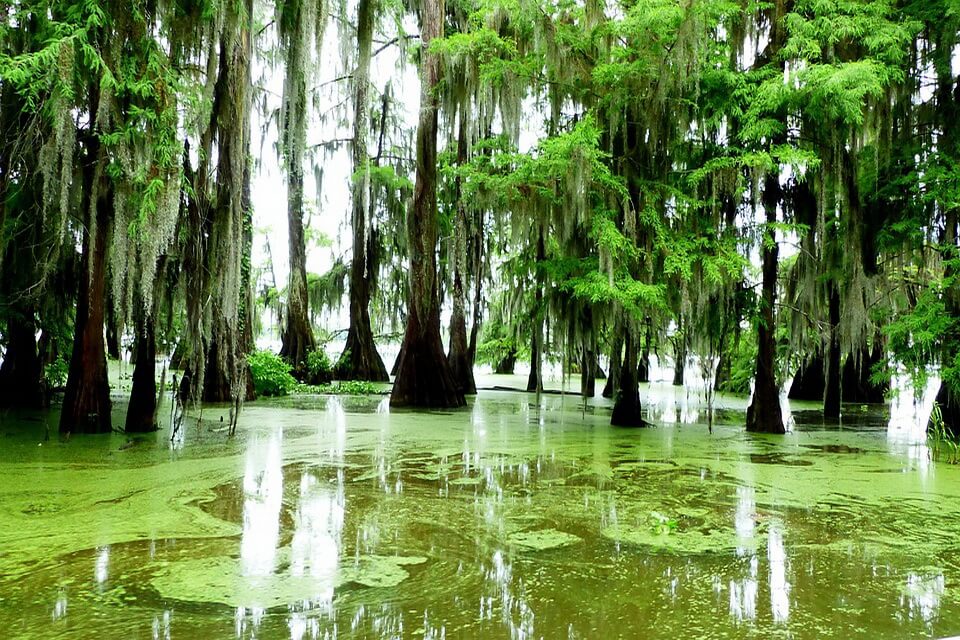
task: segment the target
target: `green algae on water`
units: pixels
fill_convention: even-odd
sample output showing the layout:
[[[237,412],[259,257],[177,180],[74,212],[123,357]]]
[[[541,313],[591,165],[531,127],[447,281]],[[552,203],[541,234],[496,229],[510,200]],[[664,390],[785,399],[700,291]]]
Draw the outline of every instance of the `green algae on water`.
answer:
[[[509,543],[529,550],[533,550],[537,551],[565,547],[578,543],[583,540],[578,536],[551,528],[533,531],[521,532],[517,532],[509,535],[507,539]]]

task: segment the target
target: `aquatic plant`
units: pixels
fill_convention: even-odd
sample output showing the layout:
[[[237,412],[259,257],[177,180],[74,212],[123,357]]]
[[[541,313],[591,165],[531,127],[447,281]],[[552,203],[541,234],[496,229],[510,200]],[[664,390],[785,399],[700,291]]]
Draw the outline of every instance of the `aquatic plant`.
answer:
[[[291,374],[291,366],[279,356],[267,350],[259,350],[247,357],[256,394],[266,396],[275,396],[286,395],[296,387],[296,380]]]
[[[332,378],[332,372],[333,366],[325,350],[320,347],[307,353],[306,368],[310,384],[319,384],[328,383]]]
[[[945,423],[940,405],[935,402],[930,415],[927,438],[931,459],[935,461],[941,461],[941,456],[944,456],[942,461],[952,464],[960,464],[960,436],[955,435],[950,425]]]

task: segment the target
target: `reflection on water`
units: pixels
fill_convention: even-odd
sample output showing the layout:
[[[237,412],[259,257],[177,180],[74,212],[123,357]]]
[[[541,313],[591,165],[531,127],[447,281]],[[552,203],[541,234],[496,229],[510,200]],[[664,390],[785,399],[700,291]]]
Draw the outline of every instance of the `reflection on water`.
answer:
[[[721,397],[713,435],[699,422],[706,415],[695,393],[652,384],[649,414],[668,424],[647,430],[610,429],[606,401],[500,392],[483,393],[462,413],[390,413],[384,399],[300,398],[248,406],[236,440],[192,425],[171,458],[168,434],[159,434],[156,446],[125,449],[95,438],[38,449],[26,436],[0,449],[0,472],[13,479],[0,509],[0,626],[25,637],[172,638],[481,638],[872,637],[945,636],[960,632],[960,569],[950,553],[960,533],[960,474],[956,468],[929,462],[918,415],[926,402],[895,401],[890,418],[879,408],[846,407],[843,424],[824,423],[809,406],[795,406],[796,432],[779,439],[742,432],[744,401]],[[92,525],[63,534],[78,517]],[[53,534],[64,551],[49,552]]]
[[[279,518],[283,495],[283,476],[280,446],[283,432],[279,430],[263,444],[257,443],[248,450],[243,483],[243,530],[240,547],[241,573],[245,576],[270,576],[276,567],[276,554],[280,532]]]

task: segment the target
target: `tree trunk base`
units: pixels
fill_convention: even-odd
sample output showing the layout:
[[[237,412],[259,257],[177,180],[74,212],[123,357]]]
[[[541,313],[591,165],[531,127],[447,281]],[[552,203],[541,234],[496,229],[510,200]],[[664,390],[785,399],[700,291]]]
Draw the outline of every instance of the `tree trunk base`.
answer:
[[[466,406],[466,401],[452,377],[439,335],[432,337],[422,335],[412,318],[408,318],[408,327],[401,353],[397,376],[393,388],[390,401],[391,407],[453,408]]]
[[[774,393],[772,397],[768,395],[762,396],[756,392],[747,410],[746,429],[749,432],[777,434],[785,434],[786,430],[783,421],[778,395]]]
[[[955,437],[960,436],[960,395],[951,393],[947,385],[942,382],[936,398],[936,402],[939,407],[945,429]],[[932,427],[932,423],[928,423],[928,430]]]
[[[495,364],[493,373],[501,375],[510,375],[514,374],[517,360],[517,355],[515,351],[513,351]]]
[[[875,404],[885,403],[886,386],[873,384],[870,378],[874,366],[883,360],[883,353],[875,349],[873,353],[864,348],[860,350],[859,367],[855,357],[848,356],[842,369],[841,378],[841,395],[844,402]]]
[[[372,335],[362,341],[358,330],[351,326],[348,334],[344,350],[336,366],[335,375],[339,380],[361,380],[375,382],[389,382],[390,378],[383,361],[376,349]]]
[[[0,371],[0,408],[43,408],[47,402],[42,383],[43,366],[38,353],[35,335],[35,328],[32,321],[26,322],[11,318],[8,324],[8,339],[5,356]]]
[[[125,431],[129,433],[146,433],[158,430],[156,417],[157,401],[155,363],[156,359],[155,333],[152,325],[152,321],[148,321],[148,325],[143,334],[137,337],[136,351],[137,355],[137,363],[133,374],[132,389],[125,424]]]
[[[307,364],[308,354],[316,348],[316,343],[309,325],[302,323],[289,322],[287,327],[282,336],[282,345],[279,355],[293,367],[293,375],[302,382],[308,381],[309,376]]]
[[[823,358],[818,354],[811,359],[800,368],[794,378],[788,393],[789,400],[812,401],[822,402],[826,385],[824,373],[825,364]]]

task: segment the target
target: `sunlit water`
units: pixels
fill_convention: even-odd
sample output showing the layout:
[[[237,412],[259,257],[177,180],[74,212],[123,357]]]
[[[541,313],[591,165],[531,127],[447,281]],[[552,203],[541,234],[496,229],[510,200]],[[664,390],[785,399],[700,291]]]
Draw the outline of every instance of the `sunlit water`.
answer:
[[[169,430],[135,441],[121,435],[57,439],[55,415],[4,415],[0,429],[0,636],[19,638],[292,638],[851,638],[944,637],[960,631],[960,469],[931,461],[910,398],[890,408],[847,406],[843,423],[824,423],[813,404],[792,407],[793,432],[785,437],[748,435],[742,430],[744,401],[722,399],[712,434],[697,397],[665,385],[644,392],[655,428],[636,430],[610,428],[608,401],[494,391],[481,392],[467,410],[442,413],[390,412],[385,398],[293,397],[247,405],[236,438],[228,438],[217,408],[208,408],[171,443]]]

